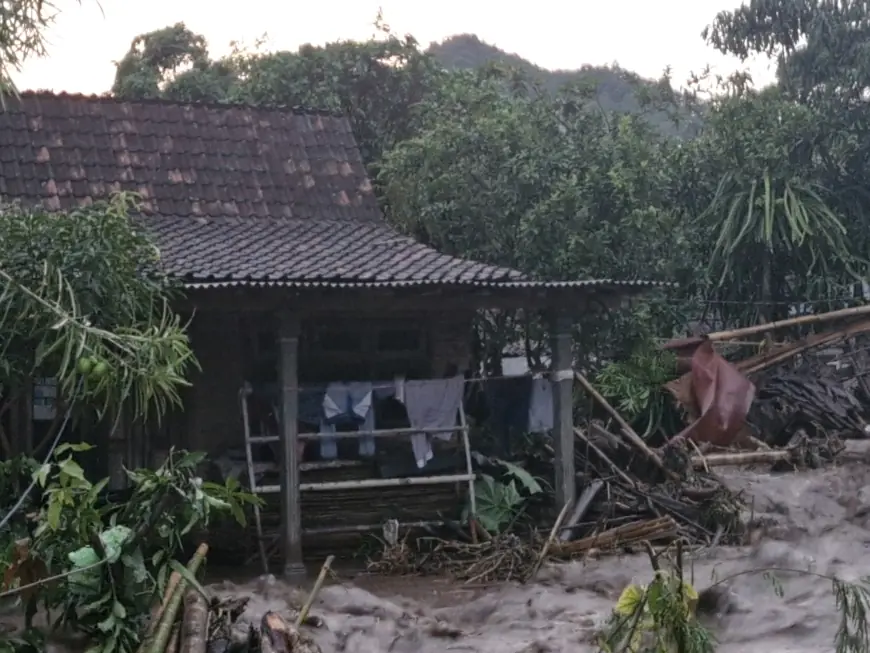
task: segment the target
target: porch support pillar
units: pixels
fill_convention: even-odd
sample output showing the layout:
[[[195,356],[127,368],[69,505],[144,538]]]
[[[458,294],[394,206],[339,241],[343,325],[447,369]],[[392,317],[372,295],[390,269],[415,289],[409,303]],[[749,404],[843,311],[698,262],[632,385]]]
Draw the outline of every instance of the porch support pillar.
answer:
[[[298,439],[298,347],[300,328],[299,315],[291,312],[284,312],[279,315],[279,376],[281,388],[281,503],[282,528],[281,532],[284,561],[284,575],[288,580],[297,581],[304,579],[306,573],[302,557],[302,542],[299,457],[297,445]]]
[[[574,372],[573,367],[572,336],[573,321],[569,315],[561,311],[554,311],[550,316],[552,362],[553,406],[554,413],[553,434],[555,457],[555,489],[557,504],[559,508],[574,501],[576,492],[574,446],[573,391]]]

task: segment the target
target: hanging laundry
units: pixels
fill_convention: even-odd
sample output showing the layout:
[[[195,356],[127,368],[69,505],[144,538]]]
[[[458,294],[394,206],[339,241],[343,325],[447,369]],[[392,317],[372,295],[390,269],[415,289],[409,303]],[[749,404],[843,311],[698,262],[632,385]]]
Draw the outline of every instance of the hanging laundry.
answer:
[[[532,382],[528,418],[528,433],[542,433],[552,430],[554,425],[553,392],[552,383],[549,378],[535,378]]]
[[[417,429],[435,429],[455,427],[464,389],[464,377],[459,376],[448,379],[416,380],[404,382],[404,401],[411,427]],[[424,433],[418,433],[411,436],[412,451],[418,468],[423,468],[433,457],[430,437]],[[434,436],[447,441],[452,437],[452,433],[446,432]]]
[[[532,388],[532,377],[527,375],[515,377],[488,379],[483,383],[489,412],[488,424],[501,443],[501,456],[511,456],[511,442],[528,431],[529,423],[529,416]]]
[[[373,386],[371,382],[352,382],[350,383],[332,383],[327,386],[323,402],[324,419],[321,425],[320,432],[324,434],[334,434],[338,425],[352,425],[367,431],[373,431],[375,423],[372,402]],[[337,440],[333,438],[321,438],[320,445],[321,458],[332,459],[337,458]],[[360,456],[370,457],[375,454],[375,443],[373,435],[365,435],[358,438]]]
[[[299,391],[298,396],[298,421],[308,425],[319,426],[325,418],[324,409],[324,398],[327,386],[309,386]]]
[[[381,400],[383,399],[394,398],[403,404],[404,400],[404,387],[405,379],[404,375],[396,375],[392,381],[379,381],[373,382],[373,392],[375,399]]]
[[[397,400],[401,403],[405,403],[405,385],[406,381],[404,375],[396,375],[394,378],[394,395]]]

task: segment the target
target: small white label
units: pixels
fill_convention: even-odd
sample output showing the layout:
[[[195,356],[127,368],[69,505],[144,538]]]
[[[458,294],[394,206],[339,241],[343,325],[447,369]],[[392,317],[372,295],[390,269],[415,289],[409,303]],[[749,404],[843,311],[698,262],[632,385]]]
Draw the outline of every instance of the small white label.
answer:
[[[551,378],[554,382],[558,381],[573,380],[574,376],[574,371],[570,369],[566,370],[553,371],[551,374]]]

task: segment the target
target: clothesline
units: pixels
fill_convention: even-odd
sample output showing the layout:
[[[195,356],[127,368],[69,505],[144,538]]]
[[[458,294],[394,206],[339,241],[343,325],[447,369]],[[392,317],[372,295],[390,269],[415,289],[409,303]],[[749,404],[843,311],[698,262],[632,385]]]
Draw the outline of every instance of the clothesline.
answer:
[[[352,437],[359,440],[359,456],[372,457],[375,453],[375,399],[393,396],[407,408],[409,425],[408,433],[418,467],[422,469],[433,456],[430,439],[448,439],[458,430],[467,435],[462,405],[464,390],[468,382],[506,381],[505,387],[496,389],[493,384],[484,387],[494,422],[505,439],[511,430],[542,432],[552,429],[553,415],[552,385],[548,378],[531,374],[470,377],[466,378],[458,374],[450,377],[407,380],[398,374],[392,381],[373,382],[365,381],[336,382],[299,387],[297,414],[298,421],[316,426],[318,432],[314,439],[319,440],[321,458],[334,459],[338,456],[337,443],[339,439]],[[357,426],[352,435],[338,432],[337,427],[343,424]],[[461,428],[456,428],[457,417]]]
[[[462,381],[466,384],[496,380],[507,380],[518,379],[526,377],[539,378],[550,376],[553,372],[551,369],[546,372],[531,374],[507,375],[479,376],[465,377]],[[288,389],[294,389],[298,391],[307,390],[318,390],[332,383],[337,383],[348,382],[345,380],[323,382],[297,385],[288,387]],[[395,380],[372,382],[371,390],[387,390],[395,388]],[[411,381],[421,381],[438,380],[450,378],[455,378],[456,374],[454,377],[445,377],[418,379],[405,379],[406,382]],[[274,385],[280,385],[280,383]]]

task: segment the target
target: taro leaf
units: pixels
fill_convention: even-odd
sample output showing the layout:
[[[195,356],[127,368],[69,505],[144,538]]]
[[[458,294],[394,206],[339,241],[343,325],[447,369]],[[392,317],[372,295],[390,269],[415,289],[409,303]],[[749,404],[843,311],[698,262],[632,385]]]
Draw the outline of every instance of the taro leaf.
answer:
[[[528,471],[516,464],[499,459],[497,462],[506,469],[509,475],[515,477],[530,494],[536,494],[542,491],[542,489],[538,482]]]
[[[116,525],[101,533],[100,539],[105,549],[107,558],[109,563],[114,563],[118,561],[121,555],[123,546],[132,534],[132,530],[126,526]]]
[[[141,549],[137,548],[133,551],[122,555],[121,560],[125,568],[131,572],[134,583],[143,583],[148,580],[150,576],[146,567],[143,555]]]
[[[68,557],[74,568],[81,571],[72,575],[69,583],[71,590],[85,592],[97,589],[100,583],[101,570],[92,566],[101,561],[93,547],[86,546],[69,553]],[[120,559],[123,546],[132,533],[130,528],[123,526],[114,526],[100,534],[100,540],[106,552],[106,561],[111,564],[116,562]]]
[[[86,593],[98,589],[100,584],[100,569],[93,567],[101,560],[92,547],[88,546],[79,549],[68,554],[68,558],[73,565],[73,570],[83,570],[76,573],[71,574],[68,585],[71,591],[78,593]]]
[[[519,493],[513,480],[506,484],[497,481],[490,476],[484,475],[475,483],[475,493],[477,512],[477,520],[483,528],[492,533],[498,533],[503,525],[509,522],[514,516],[519,507],[523,503],[523,499]]]

